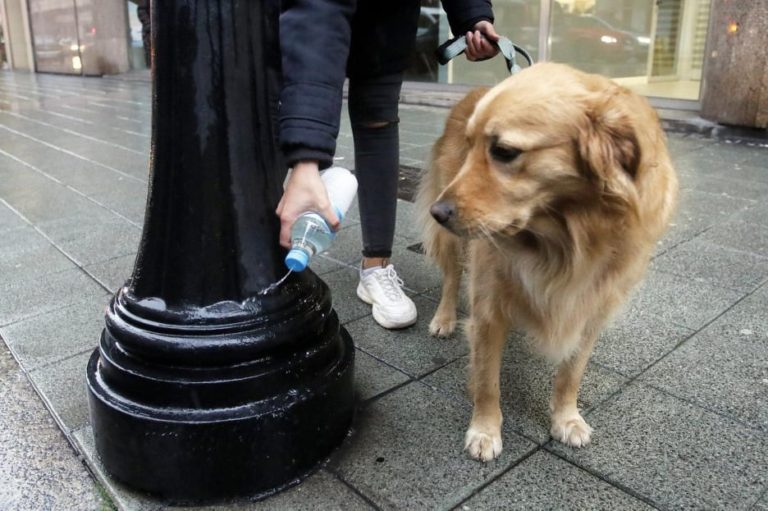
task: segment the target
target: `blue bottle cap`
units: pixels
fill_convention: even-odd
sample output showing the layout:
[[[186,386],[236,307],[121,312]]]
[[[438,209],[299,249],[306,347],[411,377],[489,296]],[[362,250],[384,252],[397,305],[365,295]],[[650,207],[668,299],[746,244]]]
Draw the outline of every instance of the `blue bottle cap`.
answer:
[[[303,271],[307,266],[310,258],[308,253],[301,249],[295,248],[290,250],[285,259],[285,263],[289,270],[297,272]]]

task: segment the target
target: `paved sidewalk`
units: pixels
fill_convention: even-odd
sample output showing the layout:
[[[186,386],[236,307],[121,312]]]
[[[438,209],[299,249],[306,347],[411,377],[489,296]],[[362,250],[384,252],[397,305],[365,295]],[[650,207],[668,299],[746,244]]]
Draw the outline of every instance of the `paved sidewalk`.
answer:
[[[352,212],[331,251],[313,264],[332,289],[335,307],[357,344],[357,386],[362,405],[353,436],[325,467],[297,488],[261,503],[206,509],[657,509],[768,510],[768,149],[671,134],[670,144],[682,184],[681,207],[673,228],[659,246],[644,286],[636,293],[623,316],[603,335],[586,374],[581,405],[595,431],[593,445],[581,450],[566,448],[549,440],[547,407],[552,367],[526,353],[516,337],[509,342],[503,376],[504,452],[499,459],[484,465],[470,460],[460,450],[471,411],[464,389],[467,348],[460,335],[438,341],[427,334],[427,323],[436,306],[441,276],[413,247],[417,242],[411,202],[400,201],[394,260],[419,309],[420,322],[406,331],[389,332],[379,328],[354,294],[360,237],[356,213]],[[21,470],[5,454],[9,442],[15,441],[29,461],[23,471],[9,476],[38,482],[42,494],[54,486],[84,497],[40,509],[95,509],[104,504],[74,452],[82,455],[120,509],[160,510],[164,504],[123,488],[105,476],[94,453],[88,420],[84,376],[85,361],[96,346],[107,301],[130,274],[140,234],[146,193],[150,114],[148,83],[0,72],[0,335],[21,368],[8,361],[0,373],[0,405],[26,400],[25,374],[75,450],[69,453],[62,437],[11,423],[0,454],[0,474]],[[446,109],[404,105],[402,113],[402,164],[411,169],[421,168],[446,116]],[[339,142],[339,164],[354,168],[350,130],[346,119]],[[3,371],[14,373],[17,385],[8,387]],[[34,444],[49,445],[50,451],[33,451]],[[0,510],[7,491],[0,482]],[[58,469],[58,456],[72,458]]]

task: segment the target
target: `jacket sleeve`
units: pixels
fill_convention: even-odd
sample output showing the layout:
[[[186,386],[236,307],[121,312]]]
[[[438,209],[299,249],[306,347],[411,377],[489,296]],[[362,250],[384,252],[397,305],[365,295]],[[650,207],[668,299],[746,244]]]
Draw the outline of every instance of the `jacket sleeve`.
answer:
[[[443,7],[447,14],[449,23],[454,36],[463,35],[473,27],[478,22],[484,20],[494,22],[491,0],[442,0]]]
[[[338,135],[344,82],[351,35],[351,23],[356,0],[282,0],[279,28],[283,78],[283,87],[280,94],[279,123],[280,146],[290,166],[303,159],[317,159],[322,169],[331,165]]]

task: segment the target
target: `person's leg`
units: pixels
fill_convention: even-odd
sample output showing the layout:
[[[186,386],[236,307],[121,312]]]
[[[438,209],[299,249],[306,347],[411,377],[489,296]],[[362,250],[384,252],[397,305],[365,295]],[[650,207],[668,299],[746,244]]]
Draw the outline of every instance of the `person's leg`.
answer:
[[[351,79],[349,86],[349,110],[354,142],[356,168],[359,185],[359,200],[363,242],[364,267],[369,267],[374,263],[391,256],[395,227],[399,163],[398,103],[402,79],[400,74],[365,80]]]
[[[410,325],[416,320],[416,309],[413,303],[401,289],[402,282],[389,262],[393,245],[396,215],[399,160],[398,106],[402,75],[398,73],[375,78],[361,79],[350,78],[349,87],[349,109],[354,139],[356,171],[359,184],[358,191],[363,242],[363,260],[361,266],[361,282],[358,288],[358,296],[373,306],[374,319],[385,328],[398,328]]]

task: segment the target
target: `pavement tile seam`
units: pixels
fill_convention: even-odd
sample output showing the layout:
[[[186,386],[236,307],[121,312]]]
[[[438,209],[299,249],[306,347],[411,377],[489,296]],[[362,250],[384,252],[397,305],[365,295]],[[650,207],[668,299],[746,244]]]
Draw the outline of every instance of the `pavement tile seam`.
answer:
[[[659,391],[666,395],[679,399],[697,408],[702,409],[733,421],[745,426],[751,430],[758,432],[762,436],[766,436],[766,433],[738,419],[722,413],[715,410],[709,409],[689,400],[641,381],[643,376],[651,369],[674,352],[699,333],[705,330],[732,309],[768,284],[768,279],[754,289],[740,298],[712,319],[693,332],[669,351],[647,366],[641,371],[630,377],[612,393],[583,412],[585,416],[590,414],[612,400],[626,389],[636,382],[640,385]],[[622,374],[598,364],[601,367],[617,374]]]
[[[119,494],[115,493],[112,485],[114,484],[102,470],[95,470],[90,464],[86,462],[86,466],[93,479],[104,488],[106,493],[112,501],[112,502],[119,511],[135,511],[131,506],[125,506]],[[145,498],[142,503],[142,511],[161,511],[168,509],[163,503],[148,504],[153,501]],[[73,435],[75,448],[79,455],[86,456],[84,447],[80,443],[74,435],[75,432],[82,433],[91,426],[85,425],[73,431]]]
[[[355,348],[368,355],[374,359],[390,368],[399,372],[411,378],[407,381],[417,381],[419,378],[415,375],[393,365],[389,362],[374,354],[367,350],[362,346],[356,345]]]
[[[544,451],[555,456],[561,460],[590,475],[604,482],[622,492],[631,496],[656,509],[663,509],[660,505],[655,502],[649,497],[640,493],[635,490],[596,471],[588,467],[583,466],[572,460],[564,456],[559,452],[551,448],[555,440],[551,440],[541,447]]]
[[[503,469],[497,474],[491,477],[487,480],[473,488],[466,494],[461,496],[460,499],[450,505],[446,509],[446,511],[460,510],[462,505],[474,497],[488,487],[500,479],[512,470],[523,463],[542,449],[541,445],[534,445],[536,446],[513,462],[507,467]]]
[[[25,116],[21,114],[9,112],[1,112],[3,113],[22,120],[61,131],[68,134],[83,138],[90,141],[108,145],[114,148],[126,151],[143,156],[145,155],[145,153],[128,147],[85,134],[42,121]]]
[[[66,183],[63,182],[57,178],[25,161],[1,149],[0,150],[0,154],[9,158],[24,166],[29,168],[35,172],[60,185],[81,196],[87,200],[97,205],[126,221],[137,228],[141,229],[142,225],[121,214],[121,213],[100,202],[91,196]]]
[[[33,390],[38,396],[54,422],[67,441],[70,447],[80,459],[84,460],[84,455],[75,443],[73,435],[74,431],[67,428],[49,401],[44,394],[38,387],[35,380],[27,369],[22,365],[15,352],[12,346],[0,338],[1,341],[5,343],[14,360],[18,365],[20,370]],[[73,357],[65,357],[68,359]]]
[[[100,280],[94,275],[86,269],[84,264],[79,261],[60,246],[38,227],[12,206],[5,201],[4,199],[0,198],[0,202],[10,209],[32,227],[56,249],[76,265],[79,270],[84,273],[108,293],[111,293],[108,285]],[[116,256],[119,257],[130,255],[130,252]],[[103,261],[95,261],[89,264],[99,263]]]
[[[332,476],[336,479],[342,484],[351,490],[355,494],[359,497],[367,504],[372,508],[377,511],[381,511],[381,507],[371,498],[356,487],[351,483],[343,478],[338,472],[334,470],[330,467],[324,467],[323,470]]]
[[[752,510],[756,510],[758,509],[758,505],[765,500],[767,505],[768,503],[768,486],[767,486],[765,491],[750,505],[749,509]]]
[[[72,305],[71,303],[69,303],[50,309],[48,309],[38,313],[14,319],[5,323],[0,321],[0,332],[2,332],[2,329],[13,326],[19,323],[26,321],[33,320],[42,316],[57,312],[68,307]],[[63,270],[61,271],[45,275],[50,276],[65,272],[71,270]]]
[[[19,361],[20,359],[14,353],[14,357],[18,361],[25,371],[31,375],[36,372],[44,370],[52,366],[60,364],[83,355],[94,351],[94,347],[89,347],[89,348],[54,359],[49,360],[44,363],[37,365],[23,364]],[[9,348],[13,345],[13,342],[11,341]]]
[[[652,389],[662,394],[672,397],[685,403],[736,423],[750,431],[757,436],[764,437],[768,443],[768,431],[763,430],[750,423],[746,422],[734,415],[727,414],[720,410],[702,404],[689,398],[665,389],[660,386],[644,381],[637,381],[638,384]]]
[[[4,125],[0,124],[0,128],[22,137],[26,138],[40,144],[81,160],[86,161],[91,164],[98,166],[118,174],[124,178],[133,180],[147,185],[146,179],[141,179],[128,173],[126,173],[116,168],[78,154],[74,152],[17,130],[10,128]]]
[[[460,359],[468,355],[468,347],[461,353],[456,356],[447,358],[445,362],[430,368],[428,371],[422,374],[415,374],[407,370],[408,369],[398,367],[376,355],[370,351],[359,345],[356,345],[356,348],[379,361],[396,370],[408,376],[414,380],[412,381],[419,381],[426,377]],[[361,318],[345,323],[345,327],[353,323],[369,317],[367,315]]]

